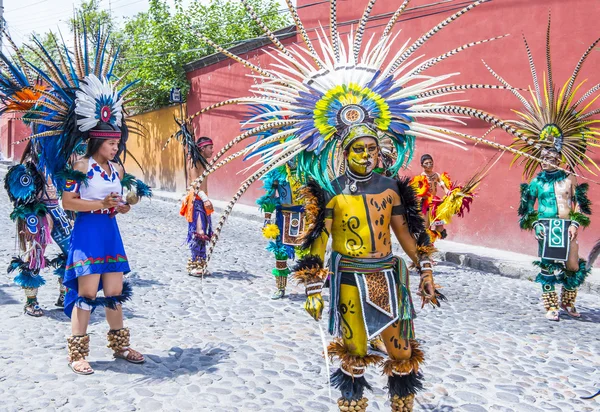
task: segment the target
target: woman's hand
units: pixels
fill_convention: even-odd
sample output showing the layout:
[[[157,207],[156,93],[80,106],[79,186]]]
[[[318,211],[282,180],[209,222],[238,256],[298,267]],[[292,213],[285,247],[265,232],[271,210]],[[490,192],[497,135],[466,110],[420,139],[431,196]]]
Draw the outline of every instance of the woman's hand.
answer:
[[[110,194],[105,197],[102,201],[102,204],[103,208],[108,209],[112,208],[117,207],[122,200],[121,201],[121,197],[118,193],[112,192]]]
[[[124,214],[129,212],[131,208],[132,207],[128,204],[121,204],[116,207],[116,211],[121,214]]]

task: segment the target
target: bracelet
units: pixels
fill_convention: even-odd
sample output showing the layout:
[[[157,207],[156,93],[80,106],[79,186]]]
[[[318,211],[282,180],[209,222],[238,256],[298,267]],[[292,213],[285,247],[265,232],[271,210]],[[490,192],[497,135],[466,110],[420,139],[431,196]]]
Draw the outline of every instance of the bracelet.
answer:
[[[204,202],[209,200],[208,196],[202,191],[199,191],[198,195],[203,202]]]
[[[324,282],[317,282],[315,283],[311,283],[306,285],[306,295],[309,296],[320,293],[322,293],[323,286]]]
[[[571,225],[575,227],[577,230],[580,226],[581,225],[577,222],[572,220],[571,223]]]

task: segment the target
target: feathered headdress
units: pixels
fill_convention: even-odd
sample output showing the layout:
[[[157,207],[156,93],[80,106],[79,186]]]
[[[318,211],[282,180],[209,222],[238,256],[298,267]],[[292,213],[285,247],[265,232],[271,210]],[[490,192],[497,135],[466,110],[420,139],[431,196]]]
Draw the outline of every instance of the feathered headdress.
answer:
[[[520,119],[508,122],[517,128],[508,132],[517,137],[512,147],[520,151],[516,153],[513,163],[522,157],[524,152],[532,156],[521,160],[524,165],[524,175],[530,179],[535,173],[539,163],[533,158],[539,158],[549,151],[558,152],[562,161],[572,170],[582,168],[593,173],[586,163],[593,165],[596,169],[600,170],[596,164],[586,153],[588,147],[600,147],[595,141],[600,134],[598,128],[591,125],[598,124],[600,120],[592,117],[600,113],[600,109],[589,110],[591,105],[599,98],[600,83],[596,85],[583,94],[577,102],[574,97],[585,81],[575,85],[576,80],[584,62],[599,42],[600,38],[594,41],[588,48],[577,63],[573,72],[557,94],[553,80],[550,43],[550,34],[551,20],[549,14],[546,36],[546,48],[547,70],[544,74],[542,86],[540,85],[533,58],[525,36],[523,38],[528,57],[533,80],[533,91],[530,87],[531,100],[528,100],[486,65],[488,69],[501,84],[505,86],[519,99],[523,106],[522,110],[515,110]],[[584,106],[582,104],[593,96],[591,102]]]
[[[21,114],[24,121],[32,125],[34,133],[17,144],[34,138],[39,151],[39,168],[54,179],[69,166],[76,148],[90,137],[112,138],[121,137],[121,145],[116,161],[126,149],[125,145],[129,131],[141,133],[140,125],[130,119],[131,125],[127,124],[124,106],[127,102],[127,96],[135,82],[122,86],[122,80],[115,76],[114,71],[120,50],[110,44],[110,33],[99,27],[94,40],[88,35],[85,24],[74,24],[74,50],[69,50],[64,42],[52,37],[56,49],[54,58],[38,39],[34,38],[33,52],[43,64],[39,67],[26,61],[22,53],[14,46],[19,66],[11,65],[8,57],[0,53],[5,70],[0,75],[0,87],[3,94],[2,100],[7,103],[5,109]],[[62,189],[62,182],[55,181],[56,186]],[[41,84],[33,81],[34,77],[41,79]],[[21,75],[15,68],[20,68]],[[8,96],[8,89],[13,92]]]
[[[501,36],[465,44],[439,56],[424,60],[422,56],[415,57],[416,51],[449,24],[487,0],[475,1],[443,21],[412,43],[405,42],[389,60],[390,52],[398,36],[392,34],[395,24],[411,0],[405,0],[391,18],[379,39],[370,38],[363,47],[363,36],[375,0],[369,0],[355,33],[351,32],[344,41],[337,30],[336,0],[330,0],[330,25],[329,36],[323,29],[317,32],[318,47],[314,47],[291,1],[285,0],[304,44],[292,49],[282,44],[260,19],[246,0],[242,0],[249,13],[276,47],[269,55],[278,62],[266,68],[259,67],[229,52],[202,35],[203,39],[217,50],[254,71],[262,82],[256,82],[251,88],[252,96],[228,100],[205,108],[190,117],[188,121],[207,111],[231,104],[258,106],[262,109],[242,126],[250,128],[229,142],[211,161],[209,167],[191,187],[196,187],[208,174],[238,157],[255,158],[255,162],[246,169],[255,171],[243,183],[225,211],[211,241],[210,253],[233,206],[250,185],[265,174],[293,158],[297,161],[299,173],[318,182],[321,187],[332,192],[330,170],[339,170],[339,159],[345,143],[358,127],[371,130],[370,135],[387,141],[386,149],[394,153],[388,172],[394,175],[411,161],[416,139],[434,140],[464,148],[464,138],[486,143],[498,148],[515,151],[499,144],[431,124],[430,120],[441,120],[464,124],[459,117],[468,116],[478,118],[513,132],[513,127],[484,112],[453,104],[448,96],[470,89],[503,89],[512,87],[480,84],[454,85],[447,83],[457,73],[431,76],[422,73],[444,60],[468,48],[505,37]],[[222,160],[232,147],[260,135],[264,137]]]

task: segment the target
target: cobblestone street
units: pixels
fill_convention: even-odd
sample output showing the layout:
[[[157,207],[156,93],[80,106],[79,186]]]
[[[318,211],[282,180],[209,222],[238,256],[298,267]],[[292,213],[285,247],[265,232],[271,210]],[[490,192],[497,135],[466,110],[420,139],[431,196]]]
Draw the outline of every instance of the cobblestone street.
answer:
[[[143,366],[112,359],[106,344],[107,325],[102,311],[94,312],[89,330],[91,338],[91,365],[97,372],[90,376],[77,376],[68,369],[66,358],[66,338],[70,333],[69,322],[60,309],[54,307],[59,288],[49,269],[43,273],[48,283],[40,289],[39,299],[47,315],[38,319],[22,315],[23,293],[4,272],[15,251],[14,225],[9,221],[10,206],[5,191],[0,192],[0,267],[3,273],[0,279],[0,394],[3,411],[42,410],[241,411],[335,411],[338,394],[334,389],[330,398],[319,326],[303,310],[304,293],[299,287],[289,286],[289,296],[278,302],[270,299],[275,284],[270,273],[272,262],[260,233],[259,223],[234,217],[229,220],[210,266],[213,275],[202,281],[185,274],[188,251],[184,244],[186,221],[178,215],[179,205],[157,200],[140,202],[128,215],[118,217],[126,249],[133,268],[128,277],[134,288],[134,300],[125,305],[126,326],[131,327],[133,347],[148,356]],[[418,309],[417,336],[425,352],[425,390],[417,396],[416,410],[449,411],[600,411],[600,399],[581,400],[600,388],[600,304],[596,295],[581,294],[578,303],[582,318],[579,322],[562,316],[559,323],[548,322],[543,315],[538,284],[468,270],[441,263],[436,268],[436,280],[450,301],[440,309]],[[376,390],[368,395],[371,411],[389,410],[381,370],[370,370],[366,378]],[[48,256],[58,250],[53,245]]]

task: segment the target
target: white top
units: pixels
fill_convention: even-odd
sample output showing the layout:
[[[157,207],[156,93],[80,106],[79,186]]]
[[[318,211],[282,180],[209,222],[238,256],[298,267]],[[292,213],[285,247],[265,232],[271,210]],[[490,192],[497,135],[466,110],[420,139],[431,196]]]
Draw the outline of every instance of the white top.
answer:
[[[110,176],[91,156],[88,161],[87,184],[82,184],[79,190],[80,198],[84,200],[102,200],[112,192],[122,194],[123,189],[122,188],[120,178],[118,173],[115,169],[111,162],[109,162]]]

